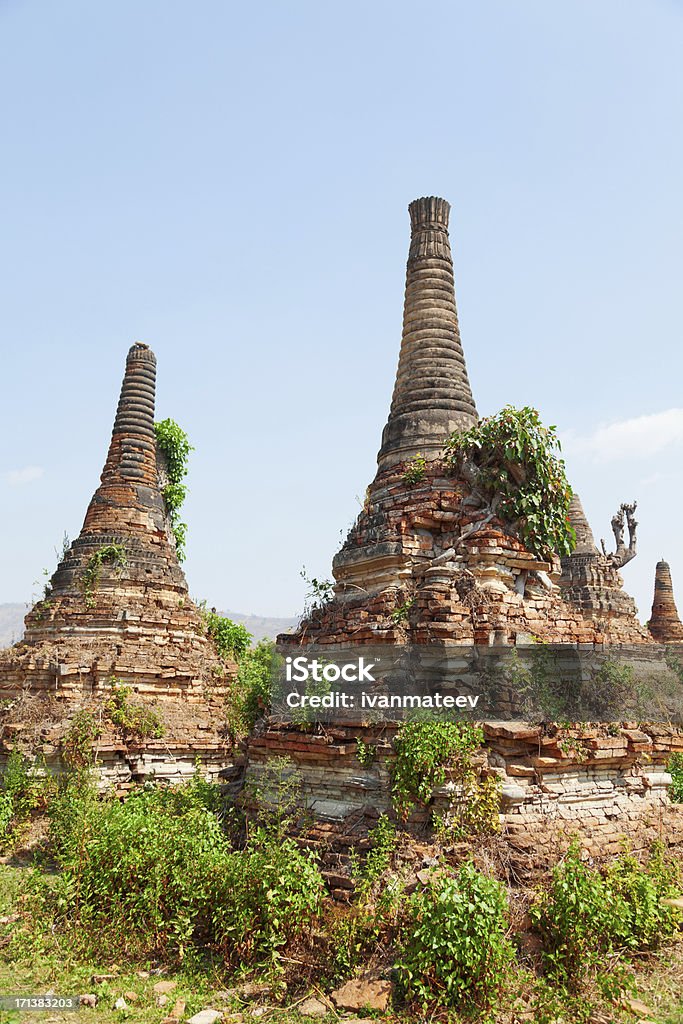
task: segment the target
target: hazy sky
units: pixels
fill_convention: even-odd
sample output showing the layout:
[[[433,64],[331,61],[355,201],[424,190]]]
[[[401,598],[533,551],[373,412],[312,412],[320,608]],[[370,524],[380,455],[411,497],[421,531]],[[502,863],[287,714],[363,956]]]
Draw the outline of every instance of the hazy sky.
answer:
[[[681,315],[683,212],[683,4],[678,0],[453,0],[428,4],[347,0],[343,3],[144,0],[0,0],[1,224],[0,306],[4,329],[0,449],[1,534],[0,601],[28,600],[44,567],[54,568],[62,534],[77,535],[104,461],[127,349],[136,339],[150,344],[158,358],[158,416],[178,419],[195,445],[189,481],[187,573],[192,593],[220,607],[263,614],[296,614],[305,590],[299,571],[325,577],[373,473],[398,357],[409,226],[406,206],[417,195],[438,194],[448,198],[462,336],[478,410],[490,414],[506,403],[532,404],[567,437],[567,466],[597,535],[610,537],[609,519],[622,500],[639,500],[640,554],[623,575],[647,619],[655,560],[669,558],[683,613]]]

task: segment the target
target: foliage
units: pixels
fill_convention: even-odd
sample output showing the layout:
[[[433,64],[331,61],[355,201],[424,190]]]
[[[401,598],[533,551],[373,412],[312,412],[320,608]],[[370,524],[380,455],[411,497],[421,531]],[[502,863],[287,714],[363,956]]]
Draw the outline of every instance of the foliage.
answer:
[[[314,577],[309,577],[304,566],[300,572],[300,576],[308,586],[308,588],[305,598],[305,604],[304,615],[310,614],[317,609],[321,609],[334,598],[334,585],[331,580],[323,579],[318,579]]]
[[[400,984],[407,998],[419,1002],[425,1011],[435,1005],[458,1009],[461,1014],[470,1014],[493,1007],[514,957],[512,945],[506,937],[507,898],[503,885],[479,872],[471,862],[464,863],[454,877],[438,877],[430,885],[416,891],[407,901],[404,925],[404,939],[396,967]]]
[[[528,720],[545,722],[623,720],[627,718],[638,718],[653,704],[654,692],[649,681],[635,675],[633,667],[611,656],[601,657],[598,663],[592,666],[577,656],[572,669],[566,658],[558,660],[556,652],[552,646],[538,641],[526,650],[511,649],[502,667],[519,700],[521,710]]]
[[[69,767],[76,769],[82,769],[92,762],[92,744],[101,735],[101,726],[93,711],[86,709],[80,709],[73,716],[61,741],[62,757]]]
[[[174,420],[168,418],[154,424],[157,446],[163,456],[168,477],[168,482],[162,490],[166,510],[176,542],[177,559],[182,562],[185,558],[185,548],[187,525],[180,520],[180,511],[187,494],[187,487],[183,481],[187,475],[189,454],[193,449],[185,432]]]
[[[419,452],[407,462],[407,464],[402,479],[409,486],[414,486],[423,481],[426,475],[427,465],[425,458]]]
[[[268,711],[270,704],[272,681],[275,675],[278,656],[273,643],[265,640],[247,650],[240,657],[236,679],[231,685],[226,701],[226,714],[228,730],[233,740],[244,738],[252,732],[259,718]]]
[[[355,882],[356,902],[338,915],[333,915],[326,920],[330,957],[330,971],[328,977],[329,982],[342,981],[353,975],[358,967],[368,962],[382,945],[390,942],[400,914],[403,882],[396,873],[389,875],[398,841],[396,829],[386,815],[381,815],[375,827],[368,834],[370,847],[362,868],[355,851],[351,851],[351,876]]]
[[[463,769],[459,777],[456,790],[451,797],[450,805],[445,812],[434,816],[434,826],[437,837],[443,842],[459,841],[471,836],[495,833],[500,829],[500,808],[501,784],[498,775],[478,777],[472,769]]]
[[[638,951],[654,949],[675,935],[683,921],[683,914],[663,904],[661,900],[675,896],[679,896],[683,879],[680,866],[667,860],[661,843],[657,843],[652,848],[648,862],[643,867],[632,855],[624,853],[608,867],[605,873],[605,882],[611,894],[624,901],[627,909],[626,926],[620,931],[615,930],[614,941],[615,946]]]
[[[364,868],[359,874],[357,884],[357,889],[361,896],[367,896],[382,879],[389,867],[397,844],[396,829],[386,814],[379,817],[376,827],[369,832],[368,837],[371,845],[366,857]]]
[[[602,874],[582,860],[578,841],[574,839],[565,857],[553,870],[550,887],[539,894],[531,910],[531,917],[542,939],[544,947],[543,959],[547,975],[569,992],[578,991],[591,974],[601,975],[608,955],[616,951],[652,949],[675,933],[681,920],[681,913],[662,905],[661,900],[677,893],[681,873],[666,862],[661,850],[655,849],[648,863],[643,867],[631,856],[623,854]]]
[[[131,736],[139,738],[160,738],[164,733],[164,727],[158,715],[152,708],[131,702],[132,688],[121,684],[115,679],[111,679],[112,691],[111,695],[104,704],[104,714],[114,725],[121,729],[125,736]]]
[[[91,609],[95,603],[94,595],[98,587],[103,565],[109,565],[120,571],[127,565],[127,558],[125,549],[121,544],[112,543],[101,547],[90,557],[81,575],[80,584],[85,601],[86,608]]]
[[[216,613],[215,609],[207,610],[204,603],[200,607],[207,634],[212,640],[220,657],[225,660],[232,658],[238,659],[248,650],[253,638],[244,625],[238,624],[227,618]]]
[[[377,749],[375,744],[365,743],[360,737],[356,737],[356,757],[361,766],[366,768],[371,766],[375,761]]]
[[[416,803],[427,805],[430,801],[434,790],[446,781],[447,773],[456,784],[448,819],[439,819],[437,825],[442,831],[446,828],[455,836],[492,831],[498,828],[498,787],[495,779],[480,779],[472,761],[472,755],[483,743],[483,733],[480,727],[468,723],[434,719],[427,720],[413,719],[402,724],[394,742],[396,756],[392,768],[392,798],[397,811],[405,821]]]
[[[246,789],[247,800],[253,809],[253,815],[258,827],[271,832],[276,840],[283,839],[300,815],[302,776],[294,761],[286,755],[268,758],[255,780],[249,783]]]
[[[469,430],[454,432],[445,446],[446,456],[452,467],[462,469],[465,464],[473,468],[477,488],[491,505],[495,500],[496,511],[517,529],[528,550],[545,559],[551,558],[553,552],[566,556],[575,548],[576,536],[567,516],[572,492],[566,476],[564,462],[558,455],[560,445],[555,426],[544,427],[536,410],[529,407],[518,409],[507,405],[500,413],[483,419]]]
[[[313,857],[301,853],[292,839],[276,838],[261,829],[254,830],[244,850],[232,849],[214,803],[215,787],[202,783],[173,788],[147,787],[134,791],[123,803],[115,799],[97,800],[91,783],[81,774],[70,779],[53,803],[51,823],[55,854],[62,871],[54,881],[37,886],[33,911],[41,910],[56,932],[100,954],[183,955],[190,949],[211,949],[231,967],[270,959],[284,942],[303,931],[319,907],[324,884]]]
[[[671,800],[675,803],[683,803],[683,752],[677,752],[672,755],[668,763],[668,770],[672,777],[672,783],[669,789],[669,795]]]
[[[8,756],[0,780],[0,849],[4,849],[12,843],[18,830],[34,810],[45,800],[50,782],[37,774],[35,769],[15,746]]]
[[[413,597],[407,600],[401,605],[392,611],[391,616],[392,623],[400,624],[408,621],[410,609],[412,608],[415,602],[415,598]]]

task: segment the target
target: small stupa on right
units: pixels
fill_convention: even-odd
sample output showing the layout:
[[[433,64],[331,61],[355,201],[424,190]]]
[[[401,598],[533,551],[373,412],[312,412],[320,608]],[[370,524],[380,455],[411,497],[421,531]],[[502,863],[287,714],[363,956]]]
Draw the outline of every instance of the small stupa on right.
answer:
[[[649,630],[655,640],[662,643],[683,643],[683,627],[678,614],[674,598],[670,566],[663,558],[656,564],[653,602],[649,626]]]

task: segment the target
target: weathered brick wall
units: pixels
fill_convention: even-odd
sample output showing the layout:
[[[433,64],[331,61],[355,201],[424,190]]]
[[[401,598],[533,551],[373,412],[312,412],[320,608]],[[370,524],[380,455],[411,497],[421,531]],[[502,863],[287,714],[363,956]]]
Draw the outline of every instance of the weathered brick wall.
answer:
[[[672,805],[666,793],[671,780],[665,769],[672,752],[683,750],[683,731],[660,725],[582,727],[546,732],[543,728],[514,722],[485,724],[485,744],[480,758],[482,774],[497,774],[501,781],[501,828],[508,845],[513,868],[522,878],[554,862],[574,832],[579,834],[585,847],[599,857],[618,852],[624,837],[640,847],[658,838],[672,846],[683,846],[683,805]],[[344,833],[344,823],[361,814],[372,820],[382,813],[394,814],[391,799],[391,768],[396,725],[368,726],[360,722],[331,727],[312,733],[301,727],[273,724],[249,743],[246,780],[259,780],[270,758],[287,756],[300,772],[302,801],[317,818],[335,823],[339,835]],[[452,780],[435,792],[433,808],[439,814],[447,810],[451,799]],[[374,747],[374,760],[365,768],[357,758],[357,738]],[[408,819],[415,827],[425,821],[429,812],[421,810]]]

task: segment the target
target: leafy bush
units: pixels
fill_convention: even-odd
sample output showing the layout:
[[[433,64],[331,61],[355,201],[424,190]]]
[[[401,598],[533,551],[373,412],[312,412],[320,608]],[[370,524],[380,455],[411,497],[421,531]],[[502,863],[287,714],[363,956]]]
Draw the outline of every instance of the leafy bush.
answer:
[[[391,769],[393,802],[397,812],[405,821],[417,802],[425,806],[431,801],[433,791],[446,781],[447,774],[456,785],[448,813],[437,820],[438,829],[456,839],[466,835],[496,831],[499,826],[499,792],[497,778],[481,778],[472,762],[472,754],[481,747],[483,740],[483,733],[480,727],[464,722],[454,722],[438,719],[412,719],[402,724],[394,742],[396,757]]]
[[[427,464],[424,456],[418,453],[407,462],[405,470],[403,474],[403,481],[409,486],[414,486],[423,481],[426,475],[427,468]]]
[[[120,572],[127,565],[127,555],[124,547],[120,544],[112,543],[101,547],[90,557],[81,575],[80,585],[84,598],[86,608],[91,609],[95,603],[94,595],[99,585],[103,565],[109,565]]]
[[[37,776],[34,769],[17,748],[14,748],[8,756],[0,781],[0,848],[4,849],[12,843],[18,829],[45,798],[50,782]]]
[[[672,783],[669,792],[670,799],[675,803],[683,803],[683,752],[677,752],[672,755],[668,763],[668,770],[672,777]]]
[[[164,735],[164,727],[157,713],[150,707],[129,701],[133,688],[121,684],[112,678],[112,695],[105,701],[103,710],[106,717],[126,735],[142,738],[159,738]]]
[[[532,919],[542,938],[544,946],[544,963],[547,974],[570,991],[577,991],[591,973],[598,973],[603,966],[607,955],[617,950],[639,950],[653,948],[675,933],[681,919],[681,913],[662,905],[662,898],[676,894],[681,879],[676,869],[667,863],[661,851],[656,848],[647,865],[641,866],[631,855],[622,855],[602,874],[582,861],[578,841],[574,840],[565,857],[553,870],[550,887],[539,895],[531,910]]]
[[[93,755],[92,744],[101,735],[101,727],[95,713],[88,709],[81,709],[75,712],[61,741],[61,751],[63,759],[71,769],[81,769],[92,763]]]
[[[529,407],[518,409],[507,405],[500,413],[483,419],[469,430],[455,432],[446,444],[446,456],[455,469],[464,470],[472,477],[474,485],[491,507],[517,529],[528,550],[547,560],[555,552],[560,555],[571,554],[577,539],[568,518],[568,513],[572,492],[566,476],[564,462],[558,455],[560,445],[555,426],[544,427],[536,410]]]
[[[379,817],[377,824],[374,829],[370,830],[368,837],[371,843],[363,869],[359,876],[357,887],[362,897],[368,895],[381,880],[391,864],[392,857],[397,844],[397,836],[395,827],[385,814]]]
[[[468,1013],[489,1008],[495,1003],[514,956],[512,945],[506,937],[507,898],[503,886],[494,879],[483,875],[469,862],[463,865],[455,876],[438,878],[430,885],[415,892],[407,901],[403,925],[405,936],[396,967],[400,984],[407,998],[418,1001],[425,1010],[434,1004]]]
[[[647,863],[643,867],[632,855],[624,854],[609,866],[605,875],[605,883],[611,894],[624,901],[626,908],[625,927],[619,931],[619,920],[615,922],[613,941],[614,946],[638,951],[656,948],[676,934],[683,920],[683,914],[662,904],[662,900],[674,896],[680,896],[683,877],[679,868],[666,860],[662,845],[655,845]]]
[[[313,857],[301,853],[292,839],[274,839],[262,829],[253,832],[245,850],[232,849],[215,809],[215,788],[201,781],[170,789],[150,787],[135,791],[124,803],[112,799],[98,800],[90,783],[81,775],[71,779],[53,803],[50,822],[55,855],[62,872],[49,884],[44,884],[37,893],[46,921],[52,916],[58,933],[67,933],[73,942],[100,954],[181,955],[191,948],[213,950],[231,967],[267,959],[282,944],[305,929],[320,903],[324,884]]]
[[[268,709],[270,704],[272,680],[275,676],[275,663],[277,656],[274,644],[269,641],[262,641],[254,648],[250,648],[243,653],[239,661],[237,677],[231,686],[227,699],[227,718],[228,728],[233,738],[241,738],[248,735],[252,732],[257,721]]]
[[[241,658],[248,650],[253,637],[242,624],[238,624],[226,617],[218,615],[213,609],[208,611],[203,607],[201,608],[207,634],[213,641],[219,656],[224,659]]]

